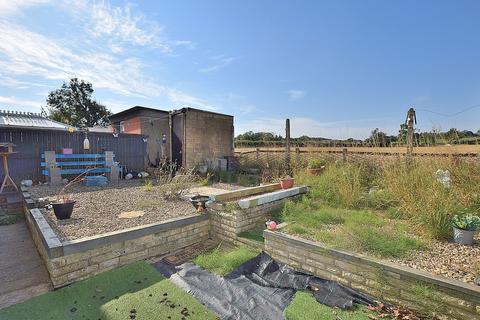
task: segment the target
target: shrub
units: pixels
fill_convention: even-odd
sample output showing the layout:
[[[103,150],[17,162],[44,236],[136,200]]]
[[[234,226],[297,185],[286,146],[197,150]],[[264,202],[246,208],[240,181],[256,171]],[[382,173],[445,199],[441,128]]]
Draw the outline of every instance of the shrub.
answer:
[[[475,215],[468,214],[464,214],[466,215],[455,215],[452,220],[452,225],[457,228],[459,229],[471,231],[475,231],[479,229],[480,229],[480,217],[479,217]]]
[[[320,169],[325,166],[326,162],[325,160],[319,159],[313,159],[308,162],[308,168],[313,169]]]

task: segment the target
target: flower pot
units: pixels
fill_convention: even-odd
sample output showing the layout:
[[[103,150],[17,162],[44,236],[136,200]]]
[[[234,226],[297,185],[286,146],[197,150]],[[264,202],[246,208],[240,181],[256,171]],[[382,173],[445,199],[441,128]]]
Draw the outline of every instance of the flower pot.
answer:
[[[324,171],[325,167],[325,166],[320,167],[322,168],[307,168],[307,172],[312,175],[318,175],[322,173]]]
[[[60,220],[68,219],[70,218],[73,211],[74,203],[75,205],[76,201],[70,200],[69,200],[65,202],[52,203],[52,205],[56,218]]]
[[[195,208],[198,211],[196,212],[201,212],[205,211],[206,207],[206,203],[211,200],[211,197],[209,196],[202,195],[198,195],[193,197],[192,197],[189,199],[191,203]]]
[[[467,245],[472,245],[474,241],[474,236],[476,232],[476,231],[467,230],[459,229],[455,227],[453,227],[454,235],[454,242],[457,243]]]
[[[293,187],[294,183],[294,179],[292,178],[285,178],[280,180],[281,188],[284,189],[288,189]]]

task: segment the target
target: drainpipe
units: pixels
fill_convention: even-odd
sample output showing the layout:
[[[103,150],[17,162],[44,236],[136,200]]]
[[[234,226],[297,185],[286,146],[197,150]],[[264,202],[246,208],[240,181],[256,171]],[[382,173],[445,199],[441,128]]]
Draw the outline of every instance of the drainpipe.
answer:
[[[173,160],[173,147],[172,149],[173,141],[173,128],[172,115],[173,111],[170,111],[169,114],[169,132],[170,130],[169,137],[169,159],[171,163]]]

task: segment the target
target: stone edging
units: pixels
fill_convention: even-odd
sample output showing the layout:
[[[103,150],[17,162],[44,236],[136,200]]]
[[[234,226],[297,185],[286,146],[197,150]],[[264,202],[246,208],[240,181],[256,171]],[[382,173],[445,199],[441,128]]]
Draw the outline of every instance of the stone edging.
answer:
[[[468,295],[478,296],[480,300],[480,286],[476,286],[456,280],[451,279],[441,276],[437,276],[427,272],[395,264],[390,262],[377,259],[363,255],[330,248],[320,243],[282,233],[265,230],[264,235],[290,243],[296,246],[303,246],[310,249],[326,251],[330,254],[345,260],[369,265],[370,266],[382,268],[383,270],[398,273],[414,279],[440,286],[442,286],[456,291],[460,291]]]

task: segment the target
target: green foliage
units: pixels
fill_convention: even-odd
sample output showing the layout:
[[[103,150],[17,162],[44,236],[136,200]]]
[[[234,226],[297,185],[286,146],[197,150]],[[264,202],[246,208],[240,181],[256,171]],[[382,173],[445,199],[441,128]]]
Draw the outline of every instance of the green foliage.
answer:
[[[15,224],[16,222],[21,220],[24,219],[24,215],[22,214],[16,214],[12,215],[4,213],[0,213],[0,225],[8,225]]]
[[[47,99],[47,107],[49,111],[49,117],[54,120],[59,121],[77,127],[90,127],[108,124],[111,113],[106,107],[98,103],[92,99],[93,89],[92,84],[76,78],[72,78],[68,83],[64,82],[61,88],[50,92]]]
[[[246,246],[241,246],[232,250],[224,251],[219,248],[217,248],[209,252],[200,255],[193,260],[194,263],[206,269],[223,276],[231,272],[245,262],[251,259],[259,254],[259,251]]]
[[[400,257],[406,255],[409,251],[422,248],[422,242],[408,234],[408,228],[404,221],[389,220],[380,212],[375,212],[368,210],[346,209],[327,207],[305,195],[302,201],[286,203],[283,213],[283,219],[290,224],[285,228],[289,233],[304,235],[336,248],[360,252],[366,252],[383,257]]]
[[[455,215],[452,220],[452,225],[457,228],[459,229],[471,231],[475,231],[479,229],[480,229],[480,217],[475,215],[469,214],[465,214],[463,215]]]
[[[309,319],[336,320],[340,319],[345,320],[365,320],[372,319],[368,316],[372,313],[364,306],[359,306],[351,310],[344,310],[336,308],[331,308],[320,303],[315,299],[311,293],[302,291],[297,291],[293,300],[284,312],[285,316],[287,320],[302,320]],[[390,319],[388,316],[382,319]]]
[[[144,184],[143,189],[145,192],[149,192],[153,190],[153,184],[151,180],[145,180]]]
[[[107,319],[111,320],[132,319],[131,314],[135,314],[137,318],[146,319],[158,319],[158,315],[162,315],[165,319],[180,320],[185,317],[179,312],[184,308],[188,308],[192,319],[218,319],[215,315],[199,303],[195,298],[166,279],[150,265],[142,261],[107,272],[31,299],[23,303],[4,309],[0,310],[0,319],[18,320],[25,319],[47,320],[56,319]],[[175,307],[171,307],[172,303]]]
[[[308,168],[313,169],[320,169],[324,166],[326,165],[326,161],[322,159],[313,159],[308,162]]]
[[[255,241],[259,242],[263,242],[264,241],[263,234],[263,229],[255,229],[253,230],[252,230],[240,233],[238,236],[241,237]]]

